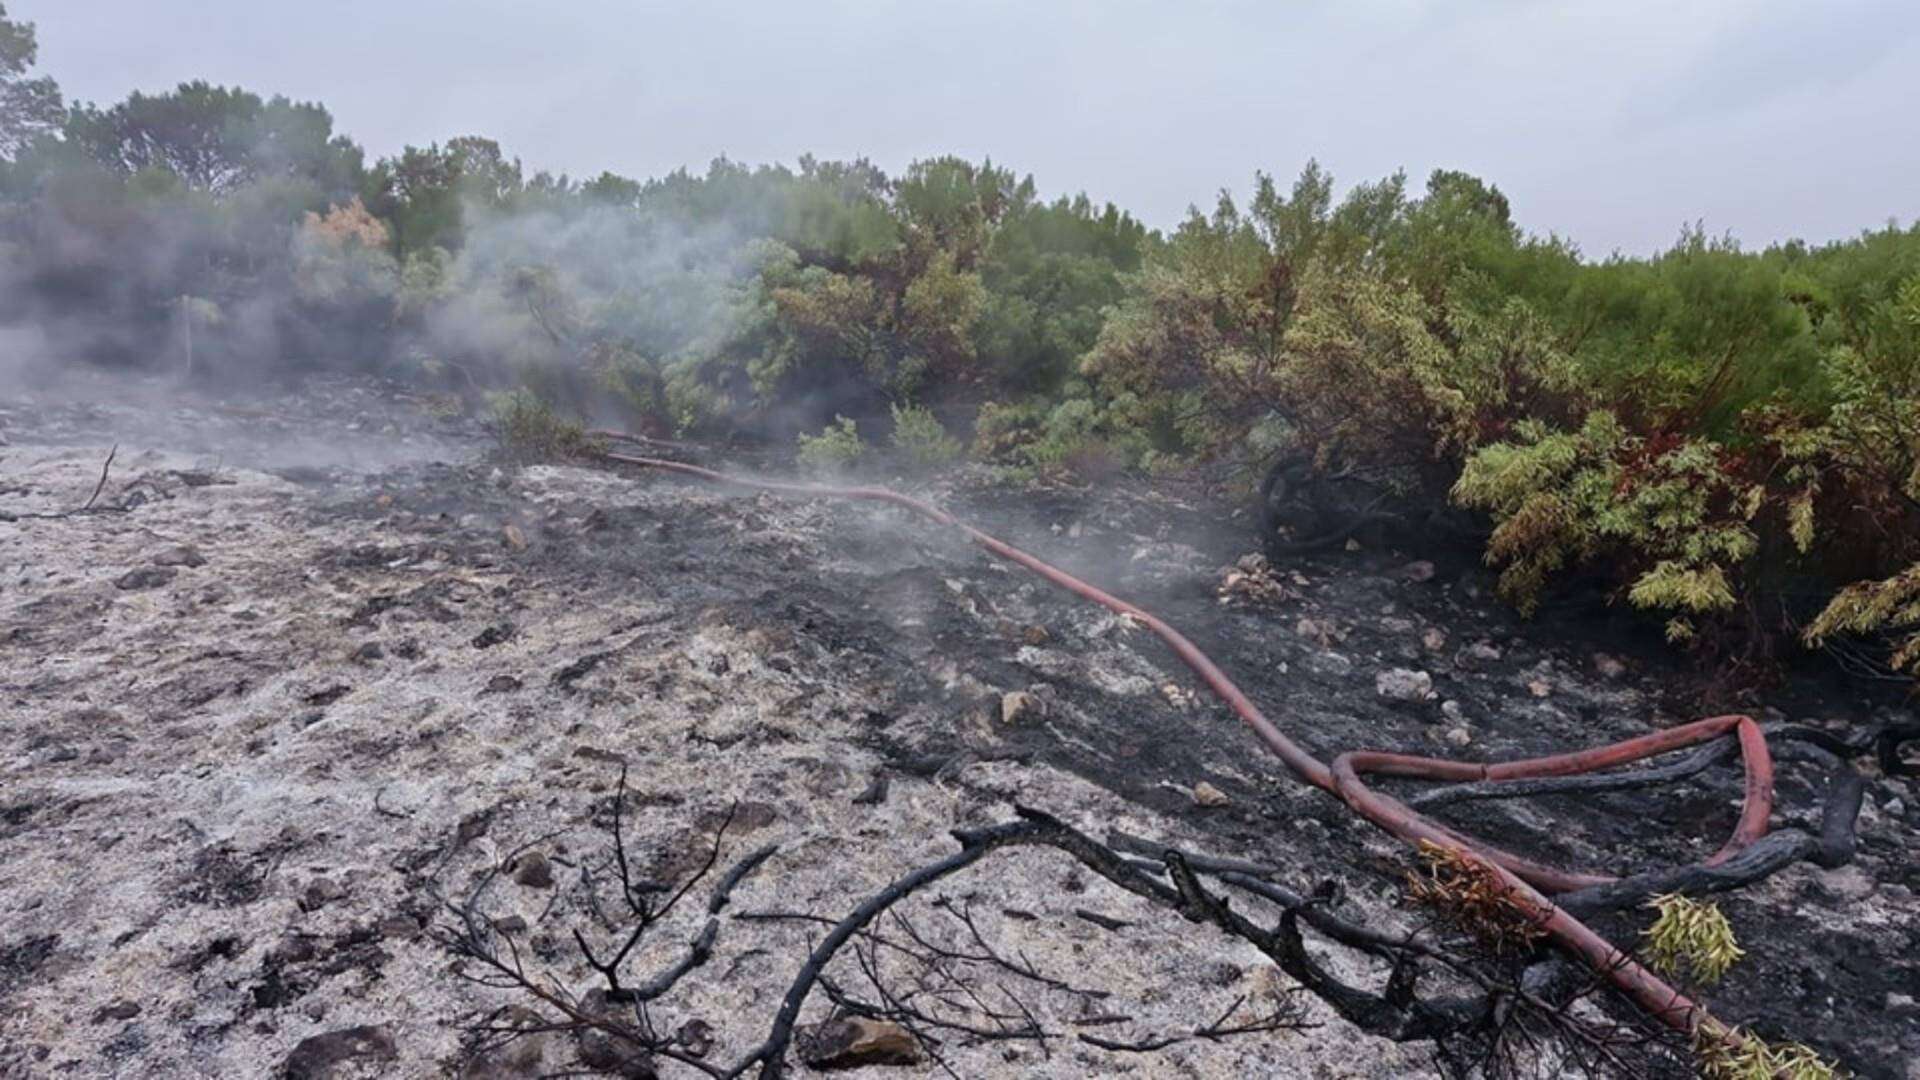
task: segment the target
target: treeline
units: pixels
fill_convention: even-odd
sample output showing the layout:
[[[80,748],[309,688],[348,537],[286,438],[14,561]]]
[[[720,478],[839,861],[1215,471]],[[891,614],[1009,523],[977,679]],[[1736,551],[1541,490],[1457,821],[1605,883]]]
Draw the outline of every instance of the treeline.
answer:
[[[1629,601],[1666,619],[1670,637],[1715,645],[1892,633],[1894,665],[1920,670],[1920,230],[1888,226],[1842,243],[1751,251],[1694,229],[1659,257],[1588,259],[1565,240],[1520,229],[1499,189],[1469,175],[1437,171],[1418,189],[1398,175],[1345,192],[1312,165],[1288,188],[1260,175],[1244,204],[1224,196],[1165,235],[1087,197],[1043,199],[1031,179],[992,164],[933,158],[892,177],[864,161],[751,167],[727,161],[646,181],[532,174],[489,139],[459,138],[370,163],[321,106],[195,83],[110,106],[64,105],[50,79],[32,77],[33,37],[0,16],[0,321],[33,330],[51,361],[166,370],[223,381],[321,369],[380,370],[468,397],[519,387],[558,410],[655,434],[810,439],[809,458],[844,461],[889,434],[924,461],[965,450],[1016,474],[1076,473],[1300,460],[1405,498],[1449,499],[1489,514],[1488,552],[1512,601],[1530,608],[1552,581],[1580,568],[1606,568]]]

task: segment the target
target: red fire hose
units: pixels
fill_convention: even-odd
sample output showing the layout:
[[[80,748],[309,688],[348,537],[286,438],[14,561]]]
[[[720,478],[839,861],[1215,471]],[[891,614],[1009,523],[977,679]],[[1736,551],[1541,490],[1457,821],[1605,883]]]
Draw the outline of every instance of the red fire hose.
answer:
[[[1431,843],[1490,869],[1510,891],[1510,898],[1552,940],[1576,954],[1669,1026],[1689,1034],[1706,1014],[1702,1007],[1553,903],[1546,896],[1613,882],[1616,877],[1570,872],[1528,861],[1429,820],[1399,801],[1368,787],[1362,777],[1375,774],[1459,783],[1577,775],[1627,764],[1732,734],[1739,740],[1745,771],[1743,812],[1730,839],[1701,865],[1712,866],[1724,862],[1765,835],[1772,805],[1773,765],[1763,733],[1752,718],[1742,715],[1718,716],[1604,746],[1566,754],[1494,764],[1474,764],[1378,751],[1351,751],[1324,764],[1283,734],[1201,649],[1161,619],[957,519],[930,503],[880,487],[846,487],[776,482],[739,477],[676,461],[606,452],[605,460],[789,495],[887,502],[960,532],[988,552],[1029,569],[1059,587],[1140,623],[1167,644],[1255,733],[1294,774],[1307,783],[1333,793],[1370,822],[1411,843]]]

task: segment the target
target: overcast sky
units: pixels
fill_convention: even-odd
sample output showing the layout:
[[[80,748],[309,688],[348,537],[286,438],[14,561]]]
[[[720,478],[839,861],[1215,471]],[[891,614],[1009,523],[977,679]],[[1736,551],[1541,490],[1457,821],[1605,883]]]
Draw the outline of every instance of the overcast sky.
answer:
[[[9,0],[11,16],[39,23],[42,67],[73,97],[106,103],[196,77],[326,103],[339,126],[376,156],[461,134],[488,134],[533,167],[588,177],[605,169],[642,178],[723,155],[752,163],[866,155],[892,172],[917,157],[953,152],[1030,171],[1047,194],[1084,190],[1165,227],[1224,187],[1245,192],[1256,168],[1289,178],[1316,156],[1344,185],[1405,168],[1417,182],[1436,166],[1470,171],[1500,185],[1526,228],[1570,236],[1590,255],[1659,250],[1696,218],[1755,247],[1790,236],[1823,241],[1920,214],[1920,4],[1909,0],[1600,0],[1590,3],[1430,2],[898,3],[645,3],[638,0]]]

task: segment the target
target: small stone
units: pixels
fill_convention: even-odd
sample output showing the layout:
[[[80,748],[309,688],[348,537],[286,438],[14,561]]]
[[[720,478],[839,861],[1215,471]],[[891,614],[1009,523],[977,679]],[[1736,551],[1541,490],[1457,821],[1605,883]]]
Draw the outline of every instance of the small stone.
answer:
[[[1050,634],[1046,627],[1038,625],[1031,625],[1024,628],[1021,635],[1024,643],[1031,646],[1037,646],[1045,644],[1050,638]]]
[[[639,1047],[594,1028],[580,1028],[576,1035],[577,1052],[580,1063],[598,1072],[630,1080],[653,1080],[658,1074],[652,1057]]]
[[[1537,698],[1546,698],[1552,694],[1553,688],[1551,684],[1541,679],[1535,679],[1527,682],[1526,686],[1530,694]]]
[[[1863,899],[1875,891],[1877,883],[1856,864],[1823,871],[1817,875],[1821,887],[1839,900],[1851,902]]]
[[[675,1040],[693,1057],[704,1058],[714,1045],[715,1035],[712,1025],[701,1019],[695,1018],[681,1025],[675,1034]]]
[[[124,591],[137,591],[162,587],[172,582],[179,572],[171,567],[144,567],[127,572],[114,580],[115,587]]]
[[[1039,717],[1043,712],[1043,705],[1036,696],[1026,691],[1011,691],[1002,695],[1000,705],[1000,716],[1003,723],[1012,724],[1028,718]]]
[[[844,1069],[878,1065],[915,1065],[921,1060],[917,1040],[904,1027],[891,1022],[855,1016],[827,1022],[813,1029],[804,1040],[801,1056],[808,1065],[818,1069]]]
[[[1471,669],[1499,661],[1503,655],[1500,649],[1487,641],[1479,641],[1462,648],[1456,656],[1456,664],[1461,667]]]
[[[1449,699],[1442,702],[1440,709],[1443,716],[1449,720],[1459,724],[1465,724],[1465,710],[1457,700]]]
[[[1457,726],[1448,729],[1443,736],[1446,742],[1455,747],[1463,748],[1471,744],[1472,738],[1469,729],[1463,726]]]
[[[1398,570],[1398,576],[1407,581],[1417,583],[1428,582],[1434,578],[1436,571],[1434,564],[1430,561],[1418,560],[1406,564]]]
[[[1904,802],[1897,797],[1886,801],[1883,805],[1883,812],[1890,817],[1898,819],[1904,817],[1906,810]]]
[[[1312,642],[1326,649],[1336,642],[1344,640],[1347,635],[1329,621],[1303,617],[1296,622],[1295,635]]]
[[[1232,801],[1227,795],[1209,782],[1203,780],[1194,785],[1191,794],[1194,802],[1198,805],[1204,807],[1219,807],[1227,805]]]
[[[1609,653],[1598,652],[1593,654],[1593,670],[1598,671],[1603,678],[1616,679],[1627,673],[1627,662]]]
[[[1429,628],[1422,634],[1422,645],[1428,652],[1437,653],[1444,651],[1448,641],[1447,635],[1438,628]]]
[[[515,860],[512,870],[514,882],[527,887],[544,889],[553,887],[555,881],[550,863],[544,855],[538,852],[525,852]]]
[[[383,1026],[364,1025],[311,1036],[299,1043],[287,1058],[282,1071],[287,1080],[329,1080],[336,1075],[336,1067],[354,1060],[392,1061],[398,1058],[397,1048],[388,1029]]]
[[[1351,553],[1363,550],[1362,546],[1357,539],[1349,538],[1345,543],[1343,549],[1347,552]]]
[[[186,544],[165,549],[153,558],[153,565],[160,567],[200,567],[205,565],[206,559],[194,548]]]
[[[491,694],[508,693],[520,690],[524,684],[520,679],[510,674],[496,674],[490,678],[481,694]]]
[[[511,622],[501,622],[485,628],[470,641],[471,646],[476,649],[486,649],[510,640],[515,635],[515,628]]]
[[[379,641],[369,641],[356,648],[350,657],[351,661],[362,663],[371,663],[382,659],[386,656],[384,647]]]
[[[1379,696],[1391,700],[1416,702],[1425,701],[1433,696],[1432,679],[1428,672],[1396,668],[1381,672],[1376,677],[1376,691]]]
[[[505,543],[514,550],[519,551],[527,550],[528,541],[524,533],[517,524],[509,523],[504,526],[502,533]]]
[[[140,1004],[128,999],[119,999],[96,1010],[92,1017],[92,1022],[98,1024],[111,1020],[122,1021],[131,1019],[141,1014],[142,1008]]]

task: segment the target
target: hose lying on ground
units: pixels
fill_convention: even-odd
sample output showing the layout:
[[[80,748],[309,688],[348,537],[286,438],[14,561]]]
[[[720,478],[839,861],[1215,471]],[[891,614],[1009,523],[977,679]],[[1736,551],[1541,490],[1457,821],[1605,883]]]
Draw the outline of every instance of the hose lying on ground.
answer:
[[[1851,857],[1852,821],[1860,803],[1860,779],[1838,758],[1821,839],[1789,831],[1766,838],[1773,799],[1774,763],[1764,731],[1745,715],[1717,716],[1584,751],[1504,763],[1475,764],[1378,751],[1349,751],[1323,763],[1280,731],[1207,655],[1166,622],[960,520],[930,503],[882,487],[813,485],[744,478],[673,460],[604,452],[598,457],[609,462],[671,472],[721,483],[795,496],[836,498],[890,503],[959,533],[996,556],[1024,567],[1055,585],[1132,620],[1151,631],[1253,730],[1257,737],[1302,781],[1333,794],[1373,824],[1413,844],[1433,845],[1489,870],[1508,891],[1508,900],[1554,942],[1579,957],[1668,1026],[1689,1035],[1708,1018],[1706,1010],[1548,898],[1549,894],[1578,897],[1583,911],[1607,910],[1609,898],[1643,896],[1657,882],[1726,889],[1805,856],[1830,866]],[[1364,778],[1375,774],[1480,786],[1476,797],[1499,797],[1498,786],[1512,782],[1514,795],[1541,790],[1543,785],[1730,737],[1736,742],[1744,764],[1744,805],[1733,833],[1716,853],[1697,864],[1626,878],[1567,871],[1526,860],[1430,820],[1402,802],[1369,787]],[[1809,733],[1803,742],[1835,741]]]

